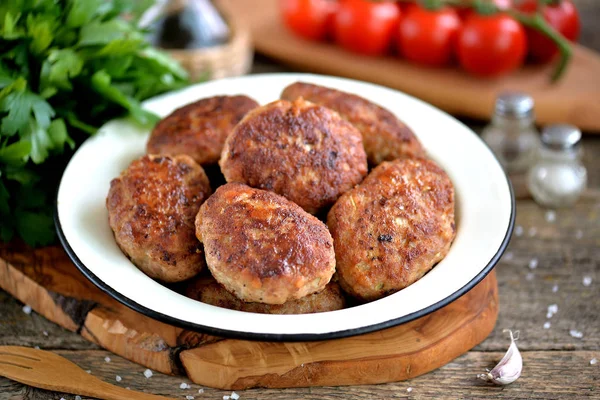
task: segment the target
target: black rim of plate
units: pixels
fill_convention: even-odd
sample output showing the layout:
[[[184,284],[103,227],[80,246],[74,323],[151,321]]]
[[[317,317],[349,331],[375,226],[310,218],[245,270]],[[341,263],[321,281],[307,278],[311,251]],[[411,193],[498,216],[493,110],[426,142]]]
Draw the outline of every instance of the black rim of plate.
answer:
[[[449,296],[425,308],[410,314],[376,324],[350,329],[324,333],[313,333],[281,334],[246,332],[222,329],[193,323],[175,318],[158,312],[141,305],[118,292],[101,280],[82,263],[68,242],[63,232],[58,213],[58,187],[54,210],[54,222],[58,237],[61,244],[69,257],[82,274],[101,290],[131,309],[156,320],[185,329],[204,333],[225,338],[260,341],[294,342],[339,339],[386,329],[409,322],[427,315],[453,302],[468,292],[486,277],[499,261],[509,244],[514,227],[516,216],[516,205],[514,192],[511,181],[492,151],[482,139],[470,129],[466,127],[484,144],[503,171],[509,190],[511,206],[508,228],[498,250],[484,268],[470,281],[464,286]]]

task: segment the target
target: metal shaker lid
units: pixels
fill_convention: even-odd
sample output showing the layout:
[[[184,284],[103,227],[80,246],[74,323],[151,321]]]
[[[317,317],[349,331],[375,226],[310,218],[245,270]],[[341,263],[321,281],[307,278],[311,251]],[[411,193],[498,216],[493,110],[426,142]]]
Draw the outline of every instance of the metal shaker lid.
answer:
[[[542,132],[541,141],[545,147],[556,150],[566,150],[575,147],[580,142],[582,135],[580,130],[574,126],[566,124],[554,124],[544,128]]]
[[[522,92],[503,92],[496,98],[495,109],[496,115],[515,118],[521,118],[530,116],[533,114],[534,102],[532,97]]]

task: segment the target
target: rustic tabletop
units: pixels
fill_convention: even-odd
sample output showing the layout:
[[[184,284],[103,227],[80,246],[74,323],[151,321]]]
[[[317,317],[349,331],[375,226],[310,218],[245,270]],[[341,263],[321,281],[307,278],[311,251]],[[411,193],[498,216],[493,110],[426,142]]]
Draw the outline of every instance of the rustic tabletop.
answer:
[[[549,399],[600,398],[600,364],[592,360],[600,359],[600,324],[598,316],[600,303],[600,136],[586,135],[583,140],[585,164],[589,174],[588,189],[574,208],[554,211],[543,209],[530,200],[518,200],[517,205],[517,228],[506,253],[496,269],[499,286],[500,313],[495,330],[483,343],[440,369],[409,381],[379,385],[285,389],[255,389],[238,392],[241,399],[324,399],[355,398],[359,399],[386,398],[532,398]],[[149,380],[143,374],[145,368],[114,355],[88,342],[80,336],[57,326],[35,313],[23,313],[23,305],[0,289],[0,345],[36,346],[57,352],[104,380],[124,387],[177,398],[218,399],[231,395],[230,391],[217,390],[192,384],[189,389],[179,389],[184,379],[155,373]],[[523,355],[524,367],[522,376],[516,383],[503,387],[492,386],[476,379],[476,374],[494,366],[507,349],[510,340],[501,332],[505,327],[520,331],[519,347]],[[576,0],[583,18],[582,43],[600,52],[600,3],[595,0]],[[0,399],[72,399],[76,396],[31,388],[0,377]],[[253,72],[286,71],[285,67],[264,58],[256,57]],[[481,129],[482,122],[465,121],[477,131]],[[548,318],[548,307],[556,304],[558,311]],[[118,374],[121,382],[115,382]]]

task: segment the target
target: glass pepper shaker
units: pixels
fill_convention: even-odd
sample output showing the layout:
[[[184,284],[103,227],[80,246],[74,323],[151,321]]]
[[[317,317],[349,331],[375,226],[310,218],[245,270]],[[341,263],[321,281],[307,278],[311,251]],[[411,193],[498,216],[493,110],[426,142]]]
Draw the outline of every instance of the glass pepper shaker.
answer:
[[[587,186],[587,171],[581,160],[582,151],[580,146],[581,132],[578,128],[570,125],[551,125],[543,130],[542,137],[542,143],[536,162],[528,173],[528,182],[530,191],[535,201],[543,206],[555,208],[569,206],[575,203]]]
[[[482,138],[493,151],[510,178],[517,198],[527,197],[529,193],[527,185],[527,174],[533,162],[536,152],[540,145],[539,134],[534,123],[534,100],[526,94],[518,92],[504,92],[499,95],[496,100],[494,113],[491,123],[482,130]]]

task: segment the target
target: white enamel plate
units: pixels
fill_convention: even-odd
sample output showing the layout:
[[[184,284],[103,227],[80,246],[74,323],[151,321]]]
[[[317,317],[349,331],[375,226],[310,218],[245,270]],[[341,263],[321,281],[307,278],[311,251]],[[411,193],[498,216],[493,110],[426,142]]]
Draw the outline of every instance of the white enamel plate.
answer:
[[[264,104],[277,99],[284,87],[299,80],[336,88],[362,96],[389,109],[407,123],[421,140],[429,155],[445,169],[454,183],[456,195],[457,235],[448,255],[419,281],[401,291],[380,300],[363,305],[332,312],[300,315],[269,315],[235,311],[204,304],[185,297],[153,280],[137,269],[118,248],[109,225],[105,202],[110,182],[136,158],[144,154],[148,134],[126,119],[110,121],[80,147],[66,168],[58,191],[56,223],[61,242],[78,268],[98,287],[129,307],[152,318],[183,327],[221,336],[265,340],[317,340],[343,337],[377,330],[404,323],[427,314],[455,300],[472,288],[485,277],[498,261],[508,244],[514,223],[515,209],[512,189],[503,170],[492,153],[474,132],[450,116],[421,101],[394,90],[367,83],[332,77],[302,74],[267,74],[212,81],[197,85],[147,101],[143,106],[164,117],[176,108],[207,96],[245,94]]]

